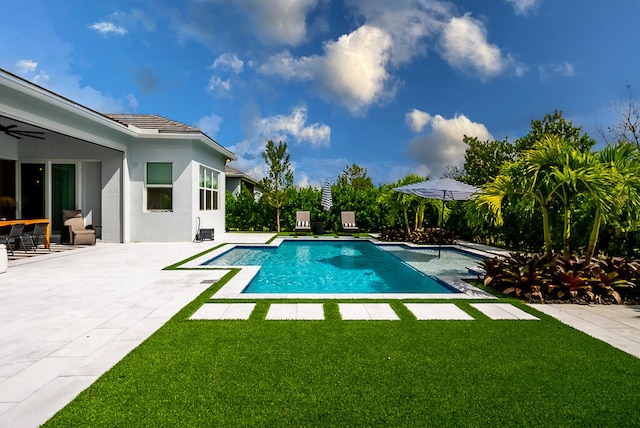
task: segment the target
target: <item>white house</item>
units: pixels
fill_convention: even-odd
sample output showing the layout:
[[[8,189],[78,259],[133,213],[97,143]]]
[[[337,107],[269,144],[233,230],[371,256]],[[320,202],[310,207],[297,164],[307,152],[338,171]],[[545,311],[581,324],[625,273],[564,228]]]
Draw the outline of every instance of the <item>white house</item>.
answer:
[[[82,209],[86,224],[100,225],[102,238],[104,242],[182,241],[195,239],[197,223],[202,228],[212,228],[219,234],[225,231],[225,164],[235,158],[234,154],[196,128],[155,115],[110,115],[97,112],[10,73],[0,68],[0,217],[15,218],[50,218],[54,236],[62,228],[62,209]]]

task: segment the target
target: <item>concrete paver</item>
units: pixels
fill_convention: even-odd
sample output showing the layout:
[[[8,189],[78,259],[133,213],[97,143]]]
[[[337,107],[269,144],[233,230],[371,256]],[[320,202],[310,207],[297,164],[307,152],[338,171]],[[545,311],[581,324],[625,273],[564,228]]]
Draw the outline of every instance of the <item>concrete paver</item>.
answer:
[[[477,309],[485,315],[494,320],[538,320],[540,319],[508,303],[478,303],[476,304],[472,303],[471,306]]]
[[[398,316],[388,303],[339,303],[339,310],[343,320],[399,320]]]
[[[405,303],[405,306],[415,315],[418,320],[474,320],[474,318],[461,309],[456,305],[452,303]]]
[[[313,303],[299,303],[295,304],[271,304],[268,311],[265,319],[270,320],[324,320],[324,314],[323,305],[320,303],[317,304]]]

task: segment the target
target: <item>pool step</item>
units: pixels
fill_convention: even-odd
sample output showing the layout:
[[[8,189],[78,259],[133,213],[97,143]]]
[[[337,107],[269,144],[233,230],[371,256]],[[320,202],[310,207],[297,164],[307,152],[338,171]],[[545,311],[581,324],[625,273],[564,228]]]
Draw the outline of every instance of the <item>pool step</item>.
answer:
[[[205,303],[189,318],[195,320],[245,320],[249,318],[255,307],[256,303]],[[296,303],[290,304],[274,303],[270,305],[265,320],[325,320],[323,303]],[[343,320],[400,320],[399,316],[388,303],[338,303],[339,311]],[[405,307],[419,320],[474,320],[475,318],[453,303],[404,303]],[[537,320],[540,319],[508,303],[471,303],[472,307],[491,319],[496,320]]]

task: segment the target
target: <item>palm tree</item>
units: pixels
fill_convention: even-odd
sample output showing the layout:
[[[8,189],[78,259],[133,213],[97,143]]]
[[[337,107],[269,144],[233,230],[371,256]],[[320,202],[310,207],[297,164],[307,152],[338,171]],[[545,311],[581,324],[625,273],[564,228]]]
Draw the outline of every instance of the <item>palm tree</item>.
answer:
[[[640,178],[637,174],[640,169],[640,160],[638,156],[638,149],[632,143],[621,143],[614,146],[608,145],[595,154],[594,160],[600,165],[602,173],[608,179],[606,188],[599,191],[609,196],[603,204],[600,198],[594,198],[595,206],[594,220],[585,256],[588,261],[594,257],[601,225],[615,221],[624,208],[637,219],[640,215]]]
[[[608,203],[604,190],[608,179],[599,169],[597,164],[592,161],[592,153],[579,151],[574,145],[558,136],[552,135],[544,137],[535,143],[532,149],[526,151],[515,161],[506,163],[497,177],[482,187],[483,191],[474,202],[480,213],[490,214],[495,225],[502,225],[502,204],[505,196],[512,194],[520,195],[524,203],[532,207],[538,204],[542,214],[545,254],[550,259],[553,254],[553,245],[550,216],[550,208],[554,202],[560,202],[563,208],[562,252],[564,257],[568,259],[570,254],[569,242],[571,227],[571,204],[582,190],[592,195],[605,208]]]

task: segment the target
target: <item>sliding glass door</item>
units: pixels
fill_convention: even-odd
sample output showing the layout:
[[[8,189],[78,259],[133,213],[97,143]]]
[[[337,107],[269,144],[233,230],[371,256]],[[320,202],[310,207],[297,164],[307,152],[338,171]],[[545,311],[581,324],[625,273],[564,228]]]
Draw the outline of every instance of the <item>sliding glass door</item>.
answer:
[[[75,164],[52,164],[52,198],[51,217],[52,230],[57,233],[62,230],[62,211],[76,209],[76,175]]]
[[[47,218],[50,212],[51,227],[52,233],[59,233],[62,228],[62,211],[66,209],[76,209],[76,165],[71,163],[67,164],[21,163],[21,169],[21,219]],[[51,183],[50,190],[51,200],[50,211],[47,208],[47,196],[49,191],[47,185],[49,179]],[[50,175],[46,170],[50,167]]]
[[[45,184],[45,164],[41,163],[21,163],[21,218],[28,219],[45,218],[45,193],[46,189]]]

